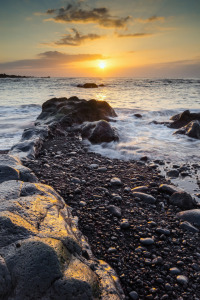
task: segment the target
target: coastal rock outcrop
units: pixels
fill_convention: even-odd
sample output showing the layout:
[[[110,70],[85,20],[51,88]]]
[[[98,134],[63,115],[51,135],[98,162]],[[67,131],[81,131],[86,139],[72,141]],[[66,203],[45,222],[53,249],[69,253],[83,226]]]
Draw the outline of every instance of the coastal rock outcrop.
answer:
[[[120,139],[119,138],[117,134],[116,129],[111,126],[107,121],[102,120],[100,121],[87,123],[82,126],[81,134],[83,139],[86,138],[92,143],[96,144],[99,143],[115,141],[117,141]]]
[[[0,223],[1,227],[0,236],[0,299],[8,300],[13,299],[22,299],[26,300],[35,299],[47,300],[54,299],[86,300],[93,299],[112,299],[119,300],[124,298],[118,279],[114,271],[105,262],[95,259],[86,240],[77,227],[77,218],[71,216],[71,208],[65,204],[64,200],[49,186],[38,183],[25,182],[16,177],[10,175],[10,173],[4,173],[4,179],[0,184]],[[0,158],[0,168],[5,166],[5,160],[8,166],[14,164],[15,158],[8,155],[2,155]],[[19,173],[26,167],[18,166]],[[26,172],[32,173],[27,167]],[[16,161],[16,165],[20,165],[19,161]],[[87,253],[87,257],[83,253]]]
[[[181,208],[182,209],[190,209],[195,208],[196,204],[196,202],[191,196],[191,195],[183,191],[181,191],[173,193],[169,200],[169,202],[173,205],[175,205]]]
[[[183,134],[196,139],[200,139],[200,122],[197,120],[189,122],[186,126],[185,126],[174,132],[174,134]]]
[[[41,123],[50,124],[53,122],[59,123],[64,126],[70,126],[73,124],[80,124],[87,121],[92,122],[102,120],[109,121],[113,117],[117,116],[113,108],[105,101],[98,101],[93,99],[88,101],[74,96],[69,98],[54,98],[47,101],[42,105],[42,112],[37,119],[37,123]]]
[[[98,88],[98,85],[94,83],[86,83],[84,84],[78,84],[77,87],[82,88]]]
[[[169,126],[171,128],[178,129],[185,126],[192,121],[196,121],[194,120],[200,121],[200,113],[192,113],[188,110],[185,111],[179,114],[173,116],[169,119],[173,121]]]

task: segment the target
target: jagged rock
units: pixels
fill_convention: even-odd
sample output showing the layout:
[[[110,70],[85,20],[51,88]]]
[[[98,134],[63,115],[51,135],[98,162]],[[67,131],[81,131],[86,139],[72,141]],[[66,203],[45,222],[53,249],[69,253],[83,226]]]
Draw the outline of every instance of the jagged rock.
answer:
[[[196,139],[200,139],[200,122],[196,120],[190,122],[185,126],[173,133],[176,134],[183,134]]]
[[[200,226],[200,209],[191,209],[193,210],[188,210],[180,212],[177,215],[177,217],[185,221],[189,221],[188,222],[197,224],[197,226]]]
[[[89,123],[83,125],[81,134],[82,136],[82,138],[86,138],[92,143],[96,144],[104,142],[118,141],[119,139],[118,135],[117,134],[116,129],[111,126],[107,121],[101,120],[101,121]]]
[[[6,155],[0,155],[0,183],[11,180],[21,180],[27,182],[27,181],[32,182],[37,182],[37,178],[31,170],[26,167],[22,165],[19,159],[13,156],[8,155],[4,154]]]
[[[200,121],[200,113],[190,113],[190,111],[188,110],[185,111],[179,114],[173,116],[169,119],[173,121],[174,122],[170,124],[169,127],[172,128],[178,129],[186,125],[190,122],[196,120]]]
[[[44,126],[35,126],[24,130],[22,137],[19,143],[15,145],[11,148],[10,154],[17,156],[22,159],[25,158],[35,158],[35,157],[41,148],[44,140],[48,135],[49,133],[49,129],[47,125],[42,125]]]
[[[196,206],[196,202],[195,201],[191,196],[191,195],[185,192],[181,191],[182,192],[177,192],[173,193],[169,200],[169,202],[173,205],[175,205],[181,208],[182,209],[191,209],[195,207]]]
[[[94,83],[86,83],[84,84],[78,84],[77,87],[84,88],[98,88],[98,85]]]
[[[150,204],[154,204],[156,201],[156,199],[152,196],[151,195],[140,192],[134,192],[131,194],[135,197],[141,198],[139,199],[145,202]]]
[[[80,124],[87,121],[91,122],[101,120],[109,120],[110,117],[115,117],[117,116],[115,112],[108,103],[104,101],[100,101],[92,100],[87,101],[83,99],[79,99],[78,97],[70,97],[69,99],[65,98],[53,98],[43,103],[42,108],[42,112],[37,119],[37,122],[40,123],[50,124],[54,122],[63,126],[69,126],[73,124]]]
[[[75,300],[88,300],[97,299],[110,300],[115,299],[117,300],[124,299],[124,295],[117,277],[114,271],[105,263],[94,258],[87,242],[82,234],[77,227],[77,219],[71,215],[71,208],[67,206],[62,198],[49,186],[43,184],[26,182],[20,181],[20,172],[25,168],[21,166],[21,170],[17,172],[19,178],[14,178],[14,176],[9,176],[0,182],[0,295],[0,299],[7,300],[11,299],[22,300],[38,299],[45,300],[49,300],[53,299],[58,300],[66,299]],[[0,156],[0,169],[2,163],[12,166],[13,164],[19,167],[20,162],[13,157],[7,156]],[[88,259],[81,255],[85,250],[88,254]]]

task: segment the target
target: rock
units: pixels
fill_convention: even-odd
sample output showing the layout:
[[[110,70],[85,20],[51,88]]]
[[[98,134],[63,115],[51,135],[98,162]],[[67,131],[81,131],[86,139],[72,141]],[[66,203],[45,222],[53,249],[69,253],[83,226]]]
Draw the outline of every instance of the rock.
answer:
[[[98,169],[99,165],[97,164],[92,164],[88,166],[90,167],[88,168],[93,169]]]
[[[183,134],[188,136],[192,138],[199,139],[200,139],[200,121],[195,120],[190,122],[185,126],[178,130],[173,133],[176,134]]]
[[[28,158],[33,159],[39,152],[45,139],[49,134],[49,129],[47,125],[43,125],[41,126],[35,126],[24,130],[20,142],[12,147],[9,153],[12,155],[18,156],[20,159],[24,158]]]
[[[140,242],[144,245],[146,245],[146,246],[154,244],[154,239],[150,238],[140,238]]]
[[[171,267],[173,268],[169,268],[171,269],[169,270],[172,275],[179,275],[181,273],[180,269],[179,269],[175,267]]]
[[[80,124],[84,122],[92,122],[100,120],[104,120],[108,121],[110,117],[115,117],[117,116],[115,112],[108,103],[104,101],[100,101],[92,100],[87,101],[83,99],[79,99],[78,97],[70,97],[69,99],[65,98],[53,98],[43,103],[42,108],[42,113],[38,116],[37,121],[38,124],[49,124],[57,126],[59,125],[64,127],[69,126],[73,124]]]
[[[121,209],[118,207],[113,205],[109,205],[111,206],[108,206],[108,210],[112,215],[120,218],[121,216]]]
[[[177,282],[183,285],[187,285],[188,283],[188,278],[186,276],[182,275],[178,275],[177,278]]]
[[[21,180],[27,182],[36,182],[38,181],[37,178],[30,169],[22,165],[21,164],[20,160],[16,157],[11,156],[6,154],[2,155],[0,155],[0,183],[11,180]]]
[[[191,209],[195,207],[196,206],[196,202],[195,201],[191,196],[191,195],[185,192],[177,192],[173,193],[169,200],[169,202],[173,205],[175,205],[181,208],[182,209]]]
[[[181,191],[182,190],[177,187],[172,185],[162,184],[159,186],[159,191],[167,194],[172,195],[173,193]]]
[[[200,209],[191,209],[193,210],[188,210],[180,212],[177,215],[177,217],[185,221],[186,221],[197,224],[197,226],[200,226]]]
[[[96,144],[105,142],[118,141],[119,139],[115,128],[110,125],[107,121],[102,120],[100,121],[84,124],[82,127],[81,134],[83,139],[87,138],[91,143]]]
[[[116,177],[113,177],[110,181],[111,185],[114,186],[121,186],[122,184],[121,179]]]
[[[126,219],[122,219],[122,220],[120,224],[121,229],[126,229],[130,228],[130,224],[128,220]]]
[[[146,186],[140,186],[136,187],[130,190],[133,192],[140,192],[144,193],[148,191],[150,189]]]
[[[130,298],[134,300],[138,300],[139,298],[138,293],[135,291],[131,291],[129,294]]]
[[[16,181],[12,176],[5,177],[0,186],[0,250],[1,254],[0,259],[0,299],[7,299],[12,296],[13,299],[53,299],[57,300],[62,299],[78,300],[87,299],[99,299],[101,296],[103,300],[113,299],[113,294],[116,300],[124,299],[124,295],[115,272],[108,264],[93,258],[90,248],[86,240],[77,227],[77,218],[73,217],[71,213],[71,208],[67,206],[62,198],[49,186],[43,184],[19,181],[20,173],[23,169],[18,160],[7,155],[3,159],[0,155],[0,165],[3,163],[11,166],[16,163],[18,177]],[[86,250],[88,254],[88,262],[82,255]],[[90,263],[94,265],[90,269]],[[8,177],[9,181],[5,181]]]
[[[193,226],[193,225],[186,221],[180,223],[180,228],[181,228],[185,230],[189,231],[193,233],[195,233],[199,232],[199,229]]]
[[[189,112],[191,111],[187,110],[182,113],[176,115],[172,117],[171,116],[171,121],[172,119],[173,123],[171,123],[169,127],[172,128],[178,129],[186,125],[190,122],[195,120],[200,121],[200,113],[191,113]]]
[[[138,113],[137,113],[133,115],[137,118],[142,118],[142,115]]]
[[[168,176],[172,178],[175,178],[179,176],[179,174],[178,170],[170,170],[165,174]]]
[[[98,88],[98,85],[94,83],[86,83],[82,85],[80,84],[78,84],[77,87],[84,88]]]
[[[158,227],[157,229],[156,227],[156,233],[167,235],[170,235],[170,230],[169,230],[165,228]]]
[[[143,193],[138,192],[134,192],[131,194],[135,197],[141,198],[139,199],[145,202],[150,204],[154,204],[156,201],[156,200],[153,196]]]

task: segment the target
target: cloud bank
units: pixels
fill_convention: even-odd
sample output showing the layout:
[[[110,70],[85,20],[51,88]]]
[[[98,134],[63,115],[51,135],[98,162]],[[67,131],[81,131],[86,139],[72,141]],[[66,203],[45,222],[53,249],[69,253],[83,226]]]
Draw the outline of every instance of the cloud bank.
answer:
[[[129,21],[130,17],[130,16],[124,17],[126,18],[121,18],[116,16],[112,16],[108,8],[104,7],[96,8],[84,8],[82,3],[74,1],[66,6],[66,8],[54,9],[50,9],[46,11],[46,15],[51,15],[55,14],[55,16],[46,20],[46,21],[50,21],[68,23],[93,23],[97,24],[102,27],[109,28],[125,28],[128,21]]]

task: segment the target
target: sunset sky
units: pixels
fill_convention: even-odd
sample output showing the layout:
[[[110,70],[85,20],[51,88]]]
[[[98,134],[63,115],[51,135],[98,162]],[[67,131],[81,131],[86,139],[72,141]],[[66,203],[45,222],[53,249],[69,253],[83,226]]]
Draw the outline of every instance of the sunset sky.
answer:
[[[98,0],[67,1],[61,0],[0,0],[1,5],[0,14],[0,38],[1,42],[0,53],[0,73],[41,76],[66,76],[70,77],[79,76],[164,77],[200,77],[200,0]]]

